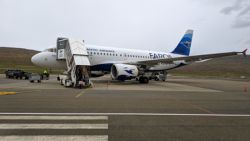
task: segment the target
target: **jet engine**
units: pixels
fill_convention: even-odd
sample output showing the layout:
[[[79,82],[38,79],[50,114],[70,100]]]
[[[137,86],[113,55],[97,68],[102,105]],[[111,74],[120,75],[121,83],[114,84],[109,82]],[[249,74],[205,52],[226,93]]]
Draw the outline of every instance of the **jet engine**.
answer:
[[[135,78],[139,75],[139,71],[137,67],[138,66],[133,65],[121,64],[113,64],[113,66],[111,68],[111,75],[112,79],[117,80],[123,81],[128,80]]]

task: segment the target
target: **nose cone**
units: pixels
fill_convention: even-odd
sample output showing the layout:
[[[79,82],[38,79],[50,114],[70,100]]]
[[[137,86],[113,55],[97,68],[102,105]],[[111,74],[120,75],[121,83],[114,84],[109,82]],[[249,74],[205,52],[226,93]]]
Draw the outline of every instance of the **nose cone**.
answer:
[[[39,54],[40,53],[33,55],[31,59],[31,62],[35,65],[39,66],[39,56],[38,58]]]

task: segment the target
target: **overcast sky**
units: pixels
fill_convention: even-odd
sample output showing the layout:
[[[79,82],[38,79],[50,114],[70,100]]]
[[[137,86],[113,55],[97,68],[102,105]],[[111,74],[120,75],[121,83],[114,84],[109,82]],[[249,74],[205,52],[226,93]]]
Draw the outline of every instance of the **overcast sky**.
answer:
[[[250,0],[66,0],[0,0],[0,46],[6,46],[26,48],[38,50],[43,50],[56,44],[56,38],[61,36],[66,37],[85,40],[86,44],[118,47],[119,48],[129,48],[162,51],[172,51],[175,47],[187,29],[193,29],[195,30],[191,54],[200,54],[229,51],[240,51],[246,48],[250,48]]]

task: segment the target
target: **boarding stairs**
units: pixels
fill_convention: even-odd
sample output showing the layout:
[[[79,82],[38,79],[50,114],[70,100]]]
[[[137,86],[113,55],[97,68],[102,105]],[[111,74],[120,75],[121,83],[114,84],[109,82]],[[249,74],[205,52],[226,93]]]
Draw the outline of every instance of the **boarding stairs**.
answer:
[[[76,87],[82,84],[84,85],[88,85],[90,84],[89,77],[89,73],[90,61],[89,61],[87,49],[84,43],[84,41],[71,39],[65,38],[58,38],[57,41],[57,60],[60,61],[66,61],[67,66],[66,75],[67,73],[67,78],[61,81],[66,81],[62,84],[65,84],[65,86],[71,86]]]

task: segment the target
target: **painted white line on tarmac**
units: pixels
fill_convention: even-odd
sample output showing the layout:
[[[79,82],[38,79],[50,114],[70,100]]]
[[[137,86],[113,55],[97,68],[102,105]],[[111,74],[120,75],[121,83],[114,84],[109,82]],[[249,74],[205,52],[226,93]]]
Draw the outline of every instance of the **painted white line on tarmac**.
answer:
[[[7,113],[0,113],[0,116],[5,115],[39,115],[56,116],[54,115],[74,116],[192,116],[209,117],[250,117],[250,114],[195,114],[177,113],[9,113],[5,112]]]
[[[72,141],[70,140],[77,141],[108,141],[108,135],[78,135],[74,135],[70,136],[62,135],[54,136],[56,135],[48,136],[39,135],[37,136],[25,136],[21,135],[23,136],[0,136],[0,141],[30,141],[28,140],[37,141]]]
[[[5,129],[3,130],[12,129],[58,129],[56,130],[61,129],[108,129],[108,124],[0,124],[0,129]]]
[[[59,115],[51,116],[31,116],[25,115],[27,116],[0,116],[0,120],[108,120],[108,116],[57,116]]]

